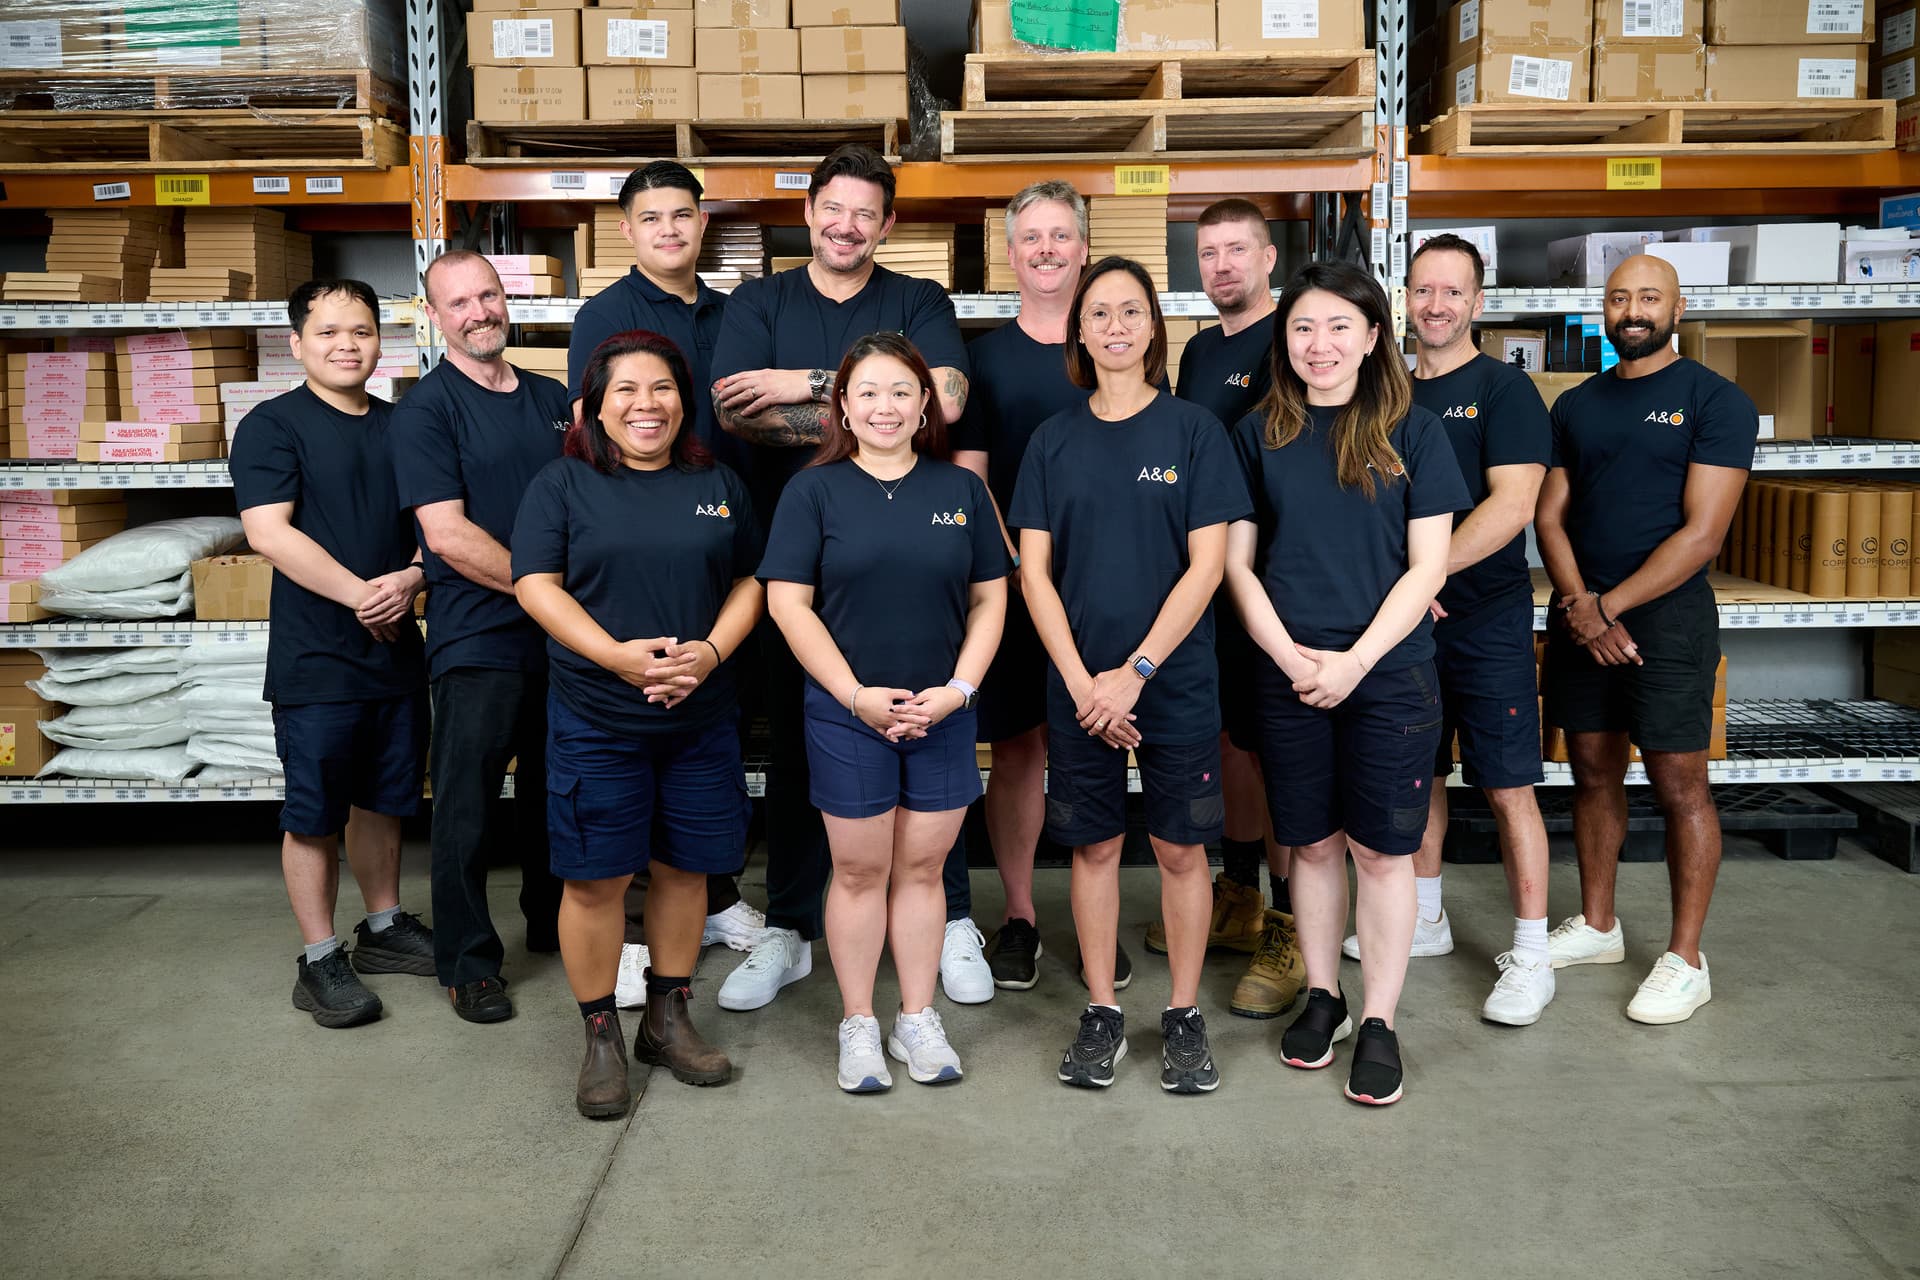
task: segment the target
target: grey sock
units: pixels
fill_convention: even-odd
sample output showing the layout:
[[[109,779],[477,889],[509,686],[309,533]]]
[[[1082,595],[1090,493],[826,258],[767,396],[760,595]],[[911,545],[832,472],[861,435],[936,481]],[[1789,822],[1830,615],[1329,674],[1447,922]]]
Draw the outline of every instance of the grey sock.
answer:
[[[320,942],[308,944],[304,947],[306,961],[309,966],[317,963],[335,952],[338,948],[339,944],[336,936],[330,936]]]
[[[369,931],[376,933],[382,932],[391,927],[403,907],[397,904],[391,908],[376,912],[369,912],[366,916],[366,921]]]

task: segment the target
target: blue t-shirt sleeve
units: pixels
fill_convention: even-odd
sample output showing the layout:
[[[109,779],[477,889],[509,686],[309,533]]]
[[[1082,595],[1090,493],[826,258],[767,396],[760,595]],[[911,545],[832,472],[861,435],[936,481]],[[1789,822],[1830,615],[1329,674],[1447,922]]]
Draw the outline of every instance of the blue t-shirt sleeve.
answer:
[[[395,408],[389,431],[398,498],[403,507],[413,508],[443,501],[466,499],[467,487],[460,463],[460,455],[448,416],[441,411],[439,402],[430,396],[422,396],[416,391]]]
[[[745,484],[735,472],[721,464],[715,464],[721,466],[734,526],[730,576],[734,579],[754,576],[765,555],[765,542],[758,519]]]
[[[742,371],[772,367],[774,343],[769,301],[774,285],[769,281],[747,281],[735,290],[722,312],[721,325],[710,368],[710,377],[715,383]],[[711,394],[710,386],[702,390]]]
[[[1264,446],[1264,422],[1255,415],[1250,414],[1231,427],[1229,437],[1231,449],[1237,464],[1241,481],[1249,496],[1250,518],[1258,518],[1265,491],[1262,479],[1261,453]]]
[[[909,304],[906,335],[919,351],[930,369],[954,368],[967,377],[970,367],[950,295],[932,281],[914,280],[915,292]]]
[[[520,504],[513,529],[511,547],[511,575],[516,580],[531,573],[564,573],[567,566],[567,502],[556,469],[551,466],[536,474]]]
[[[230,451],[229,468],[234,488],[236,509],[243,512],[254,507],[298,501],[301,495],[301,473],[298,455],[288,429],[277,415],[255,413],[244,420],[237,429]]]
[[[818,475],[801,474],[788,487],[779,502],[767,540],[767,547],[756,574],[762,581],[785,581],[817,585],[820,579],[820,560],[824,542],[823,513]]]
[[[972,563],[970,581],[979,582],[1004,578],[1011,572],[1012,566],[997,521],[992,518],[993,506],[987,487],[972,472],[966,472],[970,496],[968,507],[970,528]]]
[[[1463,510],[1471,506],[1471,499],[1460,471],[1457,456],[1439,420],[1427,412],[1415,409],[1406,423],[1404,464],[1408,474],[1407,517],[1411,520]]]
[[[1748,470],[1752,468],[1758,429],[1757,409],[1750,397],[1733,382],[1715,378],[1711,388],[1699,403],[1699,417],[1689,446],[1689,462]]]
[[[580,398],[584,373],[593,353],[601,343],[619,331],[620,324],[615,314],[610,295],[602,294],[586,302],[575,316],[569,339],[566,382],[568,401]]]
[[[1194,483],[1188,499],[1187,523],[1189,531],[1249,517],[1253,513],[1246,480],[1223,433],[1207,421],[1194,430],[1190,464],[1194,471]]]
[[[1018,473],[1011,504],[1004,516],[1007,524],[1015,529],[1051,530],[1047,507],[1046,450],[1047,429],[1044,423],[1030,439]]]
[[[1549,465],[1553,453],[1552,430],[1546,407],[1536,387],[1523,375],[1498,380],[1491,389],[1483,418],[1485,423],[1482,445],[1482,464],[1487,467],[1529,464]]]

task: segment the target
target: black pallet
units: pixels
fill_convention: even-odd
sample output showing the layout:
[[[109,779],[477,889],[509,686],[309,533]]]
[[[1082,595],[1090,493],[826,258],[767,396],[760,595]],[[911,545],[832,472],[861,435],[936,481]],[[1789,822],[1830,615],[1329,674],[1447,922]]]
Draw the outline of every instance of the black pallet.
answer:
[[[1920,710],[1877,700],[1764,700],[1733,703],[1726,714],[1728,755],[1735,760],[1906,759],[1920,753]]]
[[[1800,786],[1728,785],[1711,788],[1724,832],[1757,835],[1780,857],[1791,860],[1833,859],[1840,832],[1858,829],[1860,819],[1850,810]],[[1478,791],[1466,790],[1453,794],[1444,857],[1449,861],[1466,865],[1500,862],[1496,819]],[[1629,788],[1627,834],[1620,857],[1625,862],[1658,862],[1664,859],[1665,821],[1648,787]],[[1541,788],[1536,792],[1548,834],[1572,833],[1572,794],[1570,790]]]
[[[1908,874],[1920,874],[1920,785],[1909,783],[1849,784],[1824,785],[1817,790],[1857,814],[1861,826],[1861,842],[1879,857]]]

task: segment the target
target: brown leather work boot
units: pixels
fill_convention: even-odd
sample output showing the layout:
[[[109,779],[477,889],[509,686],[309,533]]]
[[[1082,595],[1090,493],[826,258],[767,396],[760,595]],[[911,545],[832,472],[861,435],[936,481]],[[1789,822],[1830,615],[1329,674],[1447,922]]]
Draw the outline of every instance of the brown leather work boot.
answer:
[[[1265,1019],[1280,1016],[1293,1005],[1305,980],[1306,968],[1298,947],[1291,914],[1268,909],[1264,914],[1265,926],[1258,947],[1246,972],[1237,982],[1230,1001],[1230,1012],[1240,1016]]]
[[[631,1097],[623,1032],[616,1011],[598,1012],[585,1020],[586,1048],[576,1087],[576,1106],[583,1116],[599,1119],[623,1117],[629,1109]]]
[[[668,996],[650,995],[643,1020],[634,1044],[634,1058],[641,1063],[666,1066],[675,1078],[685,1083],[704,1086],[725,1084],[730,1077],[731,1063],[725,1055],[702,1038],[691,1021],[688,1010],[688,989],[678,988]]]
[[[1213,905],[1209,928],[1208,949],[1223,948],[1244,953],[1252,953],[1257,949],[1264,926],[1265,900],[1257,887],[1244,887],[1221,874],[1216,875],[1213,885]],[[1163,920],[1155,920],[1147,927],[1145,947],[1155,954],[1167,954],[1167,945]]]

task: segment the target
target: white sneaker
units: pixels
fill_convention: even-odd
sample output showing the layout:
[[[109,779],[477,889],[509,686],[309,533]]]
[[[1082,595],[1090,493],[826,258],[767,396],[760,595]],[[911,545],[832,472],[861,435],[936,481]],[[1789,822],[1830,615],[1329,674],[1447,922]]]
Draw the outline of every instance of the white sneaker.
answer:
[[[1554,998],[1556,982],[1550,960],[1528,961],[1512,950],[1496,957],[1495,962],[1502,972],[1495,987],[1483,1005],[1481,1016],[1487,1021],[1513,1026],[1528,1026],[1538,1021],[1545,1007]]]
[[[645,944],[623,944],[617,978],[615,996],[617,1007],[624,1009],[642,1008],[646,1003],[645,972],[650,963],[650,952]]]
[[[1691,966],[1670,950],[1660,957],[1628,1006],[1627,1017],[1644,1024],[1661,1025],[1684,1021],[1712,998],[1706,956],[1701,952],[1699,969]]]
[[[939,968],[941,984],[948,999],[960,1004],[975,1004],[987,1002],[993,998],[995,986],[991,970],[983,954],[984,938],[971,918],[946,923]]]
[[[1454,947],[1450,921],[1443,908],[1437,920],[1431,921],[1418,916],[1409,954],[1412,959],[1450,954]],[[1359,938],[1356,934],[1347,937],[1342,944],[1342,952],[1349,959],[1360,960]]]
[[[1552,966],[1556,969],[1583,964],[1610,964],[1625,961],[1623,924],[1617,916],[1611,931],[1601,932],[1589,926],[1583,914],[1577,914],[1564,921],[1549,933],[1548,943]]]
[[[717,997],[718,1006],[728,1010],[743,1011],[758,1009],[772,1002],[782,988],[807,976],[812,969],[812,945],[801,938],[796,930],[782,928],[769,928],[764,931],[762,941],[751,950],[747,959],[724,980]]]
[[[748,952],[760,943],[766,931],[765,915],[743,899],[724,910],[706,917],[701,943],[702,947],[719,943],[737,951]]]
[[[927,1084],[945,1083],[959,1080],[963,1074],[959,1058],[950,1045],[939,1015],[931,1007],[909,1015],[904,1010],[898,1015],[887,1044],[889,1055],[906,1065],[910,1076],[916,1082]]]
[[[839,1050],[838,1083],[842,1090],[851,1093],[871,1093],[890,1089],[892,1081],[881,1046],[881,1031],[876,1017],[864,1015],[854,1015],[843,1020],[838,1026]]]

